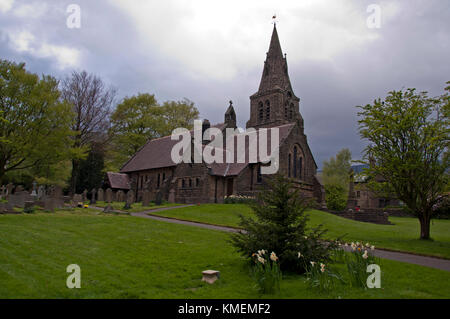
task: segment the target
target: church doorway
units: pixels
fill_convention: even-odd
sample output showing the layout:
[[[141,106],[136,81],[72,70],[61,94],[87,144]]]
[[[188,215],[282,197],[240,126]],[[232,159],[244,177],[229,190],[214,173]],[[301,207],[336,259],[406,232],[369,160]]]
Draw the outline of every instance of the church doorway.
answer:
[[[227,178],[227,188],[226,195],[229,196],[233,194],[233,186],[234,182],[233,178],[229,178],[228,180]]]

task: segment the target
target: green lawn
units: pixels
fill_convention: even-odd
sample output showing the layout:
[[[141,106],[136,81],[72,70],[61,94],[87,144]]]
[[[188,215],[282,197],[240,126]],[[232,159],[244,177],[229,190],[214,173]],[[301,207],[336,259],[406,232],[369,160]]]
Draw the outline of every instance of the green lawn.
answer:
[[[111,204],[114,210],[119,210],[129,212],[139,212],[161,208],[177,206],[182,205],[182,204],[169,203],[165,202],[158,206],[152,202],[151,201],[149,206],[142,206],[142,202],[134,203],[132,204],[130,209],[126,210],[123,209],[123,208],[125,204],[124,202],[112,202]],[[103,201],[96,201],[98,202],[92,206],[102,207],[106,207],[107,203]]]
[[[427,241],[419,240],[419,222],[417,218],[395,217],[388,218],[395,225],[380,225],[355,221],[339,217],[332,214],[312,209],[309,213],[312,226],[323,224],[329,231],[327,235],[329,239],[333,239],[345,235],[344,240],[349,241],[359,241],[369,242],[377,246],[377,247],[441,257],[450,259],[450,220],[433,220],[431,227],[431,235],[434,241]],[[246,216],[254,216],[253,212],[248,206],[241,204],[206,204],[199,206],[194,206],[163,211],[155,213],[158,215],[214,224],[227,226],[238,227],[239,221],[239,214]]]
[[[247,264],[228,243],[229,233],[157,221],[136,217],[104,214],[90,209],[76,209],[54,213],[44,213],[13,215],[0,215],[0,298],[261,298],[405,298],[450,298],[450,272],[385,260],[381,264],[382,274],[381,289],[371,289],[365,290],[340,286],[330,295],[322,295],[308,288],[301,275],[285,275],[279,295],[259,295],[254,288]],[[70,264],[78,264],[81,268],[81,289],[66,289],[66,267]],[[201,270],[216,269],[221,271],[221,279],[212,286],[201,282]]]

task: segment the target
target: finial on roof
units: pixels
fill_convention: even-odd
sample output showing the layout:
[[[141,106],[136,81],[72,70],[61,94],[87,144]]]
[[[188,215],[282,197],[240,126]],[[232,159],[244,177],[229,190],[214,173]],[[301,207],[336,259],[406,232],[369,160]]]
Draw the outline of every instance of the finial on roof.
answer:
[[[231,107],[232,107],[233,103],[231,99],[229,102]]]
[[[275,26],[277,21],[276,20],[276,14],[274,14],[272,18],[272,22],[274,25]]]

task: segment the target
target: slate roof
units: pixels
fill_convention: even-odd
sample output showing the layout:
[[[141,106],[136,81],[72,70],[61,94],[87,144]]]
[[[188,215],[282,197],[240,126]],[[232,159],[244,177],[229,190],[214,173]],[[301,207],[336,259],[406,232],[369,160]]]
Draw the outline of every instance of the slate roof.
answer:
[[[116,189],[120,189],[129,190],[130,188],[130,183],[129,178],[127,174],[116,173],[112,172],[108,172],[106,173],[110,187]]]
[[[144,170],[174,166],[176,165],[171,158],[171,151],[173,146],[179,142],[176,140],[172,141],[169,135],[158,139],[151,140],[144,145],[122,168],[120,172],[123,173],[127,173]],[[237,136],[235,136],[235,147],[234,151],[235,163],[226,163],[226,151],[223,152],[224,156],[223,163],[216,163],[206,164],[210,169],[210,173],[213,175],[224,176],[231,176],[238,175],[249,163],[248,149],[249,143],[245,143],[245,163],[236,163],[238,151],[237,146]],[[291,123],[279,126],[279,145],[289,134],[294,124]],[[271,138],[270,129],[267,134],[268,144],[268,153],[270,153]],[[221,129],[225,127],[223,123],[213,126]],[[207,145],[202,148],[211,147]],[[258,156],[257,161],[260,160]]]

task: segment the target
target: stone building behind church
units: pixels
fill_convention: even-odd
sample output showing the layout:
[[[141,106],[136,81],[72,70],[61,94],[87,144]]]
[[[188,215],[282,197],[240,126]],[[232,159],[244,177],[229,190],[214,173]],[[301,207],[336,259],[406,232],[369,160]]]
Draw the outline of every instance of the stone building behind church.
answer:
[[[171,135],[148,141],[119,171],[129,183],[122,187],[134,189],[138,201],[140,200],[145,189],[149,189],[151,199],[155,199],[158,192],[162,195],[163,199],[179,203],[208,203],[223,202],[225,196],[234,195],[252,195],[260,189],[265,177],[261,172],[262,162],[251,163],[248,158],[242,163],[185,163],[175,164],[171,158],[172,147],[179,142],[171,139]],[[317,166],[304,133],[304,123],[300,110],[300,99],[295,95],[290,82],[286,57],[282,52],[277,32],[275,25],[267,54],[259,87],[257,92],[250,96],[250,118],[247,123],[246,128],[279,128],[279,173],[291,178],[304,195],[316,198],[320,203],[323,199],[322,188],[316,177]],[[211,126],[220,129],[224,135],[227,128],[236,128],[236,114],[231,102],[224,115],[224,122]],[[209,128],[209,123],[206,119],[203,123],[203,130]],[[248,153],[248,144],[246,144],[246,153]]]

